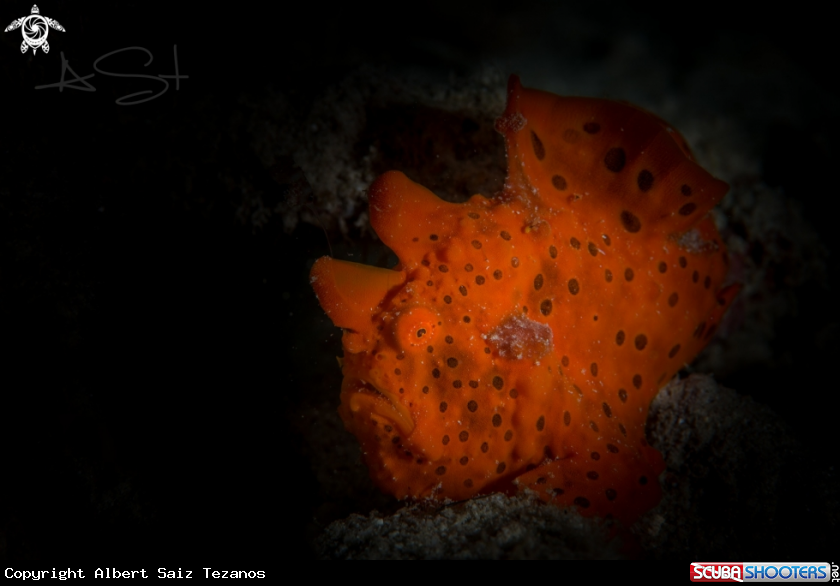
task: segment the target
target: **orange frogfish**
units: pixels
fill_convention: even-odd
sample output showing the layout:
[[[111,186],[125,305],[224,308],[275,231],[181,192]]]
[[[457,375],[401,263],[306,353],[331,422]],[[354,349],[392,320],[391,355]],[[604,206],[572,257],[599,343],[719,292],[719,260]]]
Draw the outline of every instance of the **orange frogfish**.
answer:
[[[463,204],[448,203],[396,170],[385,173],[369,189],[370,224],[400,260],[392,270],[322,257],[312,266],[311,281],[322,307],[343,333],[341,416],[347,429],[358,438],[372,479],[379,488],[399,498],[426,497],[458,500],[489,492],[533,489],[545,501],[576,507],[581,513],[632,522],[659,501],[663,457],[644,439],[649,403],[661,387],[708,343],[739,286],[724,286],[728,263],[726,251],[709,212],[729,188],[696,163],[683,137],[659,117],[631,105],[611,100],[561,96],[523,87],[514,75],[508,83],[507,107],[495,125],[506,141],[508,175],[502,193],[490,198],[477,194]]]

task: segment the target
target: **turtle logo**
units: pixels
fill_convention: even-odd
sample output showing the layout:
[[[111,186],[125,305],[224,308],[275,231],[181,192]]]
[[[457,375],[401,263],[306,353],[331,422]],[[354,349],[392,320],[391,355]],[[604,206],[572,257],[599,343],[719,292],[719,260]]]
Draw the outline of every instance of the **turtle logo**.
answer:
[[[20,47],[22,53],[24,53],[31,47],[34,55],[40,46],[45,54],[48,53],[50,48],[47,39],[49,27],[65,33],[65,29],[55,20],[40,15],[37,5],[33,5],[30,15],[17,19],[7,26],[4,32],[8,32],[16,29],[22,27],[23,42]]]

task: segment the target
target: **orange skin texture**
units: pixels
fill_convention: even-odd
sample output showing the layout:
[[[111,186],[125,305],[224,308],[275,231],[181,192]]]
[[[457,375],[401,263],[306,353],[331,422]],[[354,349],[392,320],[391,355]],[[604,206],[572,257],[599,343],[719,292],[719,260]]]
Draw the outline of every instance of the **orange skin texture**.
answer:
[[[395,170],[384,174],[370,187],[370,218],[375,231],[400,259],[394,269],[382,269],[324,257],[315,263],[310,278],[323,309],[343,331],[343,382],[339,412],[348,430],[358,438],[374,484],[393,496],[461,500],[488,492],[533,489],[545,501],[578,508],[581,514],[615,518],[630,524],[659,501],[663,457],[644,440],[648,406],[660,387],[707,344],[739,287],[725,286],[727,254],[708,213],[729,188],[696,164],[684,139],[659,118],[632,105],[608,100],[560,96],[522,87],[514,75],[509,82],[507,108],[495,125],[507,140],[508,176],[503,192],[492,199],[477,194],[464,204],[447,203]]]

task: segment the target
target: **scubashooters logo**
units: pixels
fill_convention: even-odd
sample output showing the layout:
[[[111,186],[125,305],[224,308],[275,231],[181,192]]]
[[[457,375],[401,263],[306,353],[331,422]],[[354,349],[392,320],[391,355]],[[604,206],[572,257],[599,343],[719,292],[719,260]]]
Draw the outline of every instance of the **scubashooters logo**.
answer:
[[[65,32],[65,30],[57,21],[41,15],[37,5],[33,5],[30,15],[17,19],[7,26],[4,32],[8,32],[20,28],[22,29],[23,41],[20,47],[22,53],[26,52],[31,47],[34,55],[40,47],[45,54],[49,53],[50,47],[47,38],[50,27],[61,32]]]
[[[744,562],[714,563],[705,563],[695,562],[690,565],[690,581],[695,582],[820,582],[839,581],[831,567],[828,563],[778,563],[766,562],[748,563]]]

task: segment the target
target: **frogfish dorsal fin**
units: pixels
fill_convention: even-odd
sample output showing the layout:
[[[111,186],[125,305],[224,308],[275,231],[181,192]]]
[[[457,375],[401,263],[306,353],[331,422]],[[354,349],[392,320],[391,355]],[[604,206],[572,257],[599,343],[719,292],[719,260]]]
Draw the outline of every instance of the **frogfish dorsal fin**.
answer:
[[[682,136],[658,117],[638,107],[612,100],[559,96],[536,89],[523,88],[516,76],[511,76],[508,89],[508,105],[495,127],[505,135],[508,152],[510,182],[528,197],[538,197],[551,207],[574,210],[578,216],[603,220],[605,231],[619,231],[640,240],[656,236],[681,235],[695,226],[728,191],[728,186],[695,163]]]

